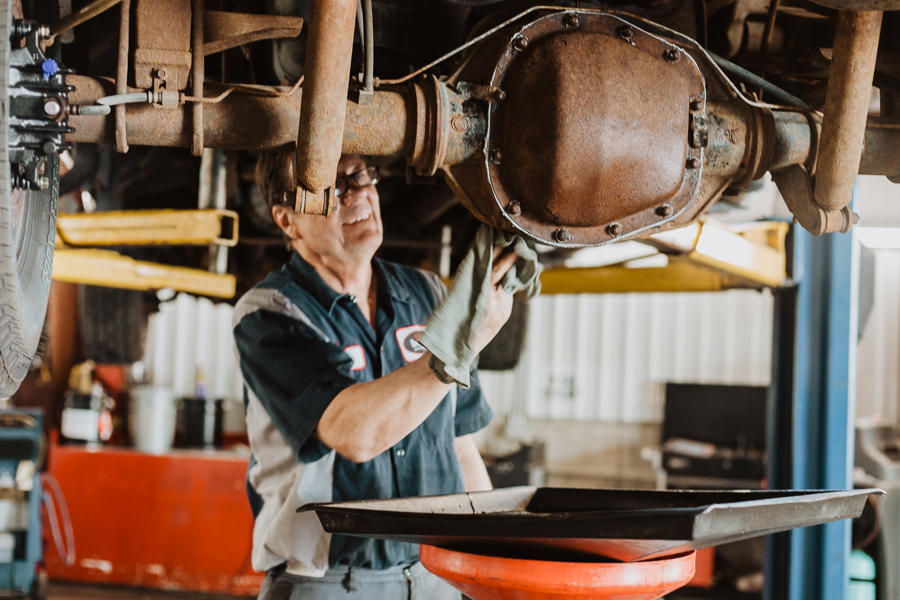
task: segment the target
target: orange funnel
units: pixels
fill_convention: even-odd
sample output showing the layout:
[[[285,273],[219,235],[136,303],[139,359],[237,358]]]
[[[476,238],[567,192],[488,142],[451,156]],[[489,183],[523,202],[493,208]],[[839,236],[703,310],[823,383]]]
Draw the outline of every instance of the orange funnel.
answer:
[[[600,600],[654,600],[686,584],[693,577],[695,566],[695,552],[669,558],[630,563],[608,562],[564,562],[487,556],[422,545],[420,549],[420,560],[427,569],[446,580],[474,600],[568,600],[580,598]]]

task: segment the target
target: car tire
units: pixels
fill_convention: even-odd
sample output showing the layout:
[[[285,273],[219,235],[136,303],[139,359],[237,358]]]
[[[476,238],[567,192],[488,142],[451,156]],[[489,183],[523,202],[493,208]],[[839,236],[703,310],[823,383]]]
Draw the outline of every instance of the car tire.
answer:
[[[12,396],[27,373],[35,356],[41,336],[50,288],[58,195],[59,169],[58,157],[46,159],[45,174],[50,182],[49,188],[41,191],[23,190],[11,190],[11,176],[9,164],[9,103],[8,82],[10,55],[11,0],[0,0],[0,96],[3,100],[3,107],[0,111],[0,397]]]
[[[149,300],[151,296],[148,292],[86,285],[78,285],[78,309],[83,353],[85,357],[99,364],[130,364],[142,360],[146,335]]]

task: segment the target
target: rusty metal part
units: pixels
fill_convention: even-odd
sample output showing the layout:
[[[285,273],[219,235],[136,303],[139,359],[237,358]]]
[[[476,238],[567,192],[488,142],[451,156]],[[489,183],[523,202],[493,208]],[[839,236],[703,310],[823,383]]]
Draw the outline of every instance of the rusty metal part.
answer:
[[[121,9],[118,48],[116,80],[116,94],[125,94],[127,90],[129,44],[130,36],[130,22],[131,0],[121,0]],[[115,107],[115,143],[117,152],[124,153],[128,151],[126,120],[126,105],[122,104]]]
[[[870,121],[866,128],[864,145],[860,165],[860,174],[886,175],[890,178],[900,178],[900,124],[886,124]]]
[[[900,0],[810,0],[814,3],[838,10],[855,11],[885,11],[900,10]]]
[[[134,76],[135,84],[138,88],[147,89],[156,87],[171,90],[184,90],[187,86],[192,64],[191,41],[191,3],[185,0],[137,0],[135,12],[135,25]]]
[[[275,15],[240,13],[225,11],[206,10],[204,13],[203,54],[208,55],[253,42],[267,39],[294,38],[300,35],[304,19],[299,17]]]
[[[218,103],[206,103],[204,113],[204,138],[206,147],[256,150],[295,142],[297,123],[303,97],[302,90],[278,96],[249,93],[239,88]],[[417,124],[409,89],[377,90],[371,105],[362,106],[348,102],[342,146],[345,152],[378,156],[411,157]],[[127,117],[130,143],[137,145],[190,147],[191,123],[185,107],[173,110],[161,110],[151,105],[131,105]],[[70,115],[70,121],[76,129],[66,140],[74,142],[110,142],[115,138],[111,120],[95,116]],[[69,74],[66,81],[77,88],[71,94],[73,104],[94,104],[97,99],[115,93],[109,81]],[[221,87],[211,83],[208,88],[221,97]]]
[[[762,40],[761,47],[763,54],[768,53],[772,40],[778,11],[780,7],[781,0],[770,0],[770,4]]]
[[[449,103],[447,95],[448,91],[433,75],[425,78],[421,86],[415,86],[417,92],[415,96],[417,104],[416,111],[417,121],[423,125],[416,128],[422,135],[417,136],[417,143],[412,162],[418,174],[428,176],[435,174],[439,166],[444,164],[450,132],[450,124]]]
[[[816,204],[813,193],[812,178],[804,166],[800,165],[793,165],[785,169],[773,173],[773,179],[778,187],[785,202],[797,221],[808,231],[814,235],[819,235],[832,232],[847,232],[852,226],[858,222],[859,217],[847,207],[836,210],[826,210]]]
[[[543,219],[543,241],[563,246],[619,240],[682,226],[693,221],[730,186],[740,186],[770,170],[781,172],[796,164],[810,170],[815,163],[820,117],[808,109],[774,106],[747,99],[700,46],[679,34],[643,21],[619,21],[602,32],[591,30],[596,19],[616,21],[617,17],[595,11],[545,10],[532,22],[495,34],[448,84],[426,77],[404,86],[378,88],[370,106],[345,101],[342,151],[404,159],[421,174],[442,171],[454,192],[477,217],[498,227],[510,228],[524,219]],[[296,141],[302,93],[212,83],[205,92],[218,101],[204,107],[203,130],[207,148],[259,149]],[[191,121],[185,107],[164,111],[152,106],[133,106],[128,111],[128,136],[132,144],[191,146]],[[897,176],[900,166],[893,149],[881,154],[875,147],[895,148],[899,133],[888,124],[878,124],[868,134],[861,171]],[[650,62],[656,69],[633,69],[614,52],[581,53],[585,68],[557,43],[560,36],[571,42],[580,36],[599,37],[612,48],[639,54],[656,43]],[[112,120],[97,116],[72,116],[70,141],[97,141],[113,139]],[[699,63],[700,94],[676,90],[671,84],[660,93],[649,93],[645,81],[669,82],[672,70],[695,69]],[[108,82],[70,75],[68,81],[78,89],[70,95],[74,104],[94,104],[98,98],[114,93]],[[813,231],[846,228],[853,216],[839,211],[799,219]],[[633,127],[641,128],[655,109],[657,120],[643,145],[634,142]],[[543,181],[536,181],[537,191],[526,186],[529,172],[542,174],[575,198],[571,200]],[[639,193],[637,210],[620,197],[630,178]],[[662,193],[675,182],[694,191],[680,200]],[[610,160],[624,158],[591,181],[598,159]],[[501,202],[491,184],[519,186]],[[580,241],[579,230],[593,227],[598,234],[594,241]],[[802,195],[792,194],[796,214],[808,211]],[[551,20],[555,29],[543,37],[534,25]],[[583,143],[560,146],[542,127],[564,140]],[[677,164],[677,173],[688,181],[662,177]],[[667,62],[666,50],[678,50],[678,61]],[[328,203],[322,201],[306,210],[326,211]],[[530,41],[520,51],[513,44],[519,37]],[[506,71],[503,78],[493,79],[504,59]],[[547,202],[556,200],[555,215],[546,209]],[[596,127],[605,142],[585,138],[598,136],[590,127]],[[593,198],[598,189],[607,192],[599,201]],[[634,219],[643,219],[644,229],[633,226]],[[566,16],[577,15],[578,27]]]
[[[858,174],[870,98],[883,13],[876,11],[864,11],[858,12],[842,11],[838,15],[834,46],[834,61],[830,67],[819,154],[815,172],[815,202],[827,211],[839,211],[850,204],[853,186]]]
[[[192,88],[192,94],[196,97],[202,97],[205,77],[204,48],[204,0],[193,0],[192,15],[192,74],[191,78]],[[202,156],[204,144],[203,102],[195,102],[192,107],[192,132],[191,151],[194,156]]]
[[[300,113],[295,175],[297,186],[295,211],[329,215],[334,207],[333,180],[341,152],[341,134],[344,128],[347,95],[357,3],[353,0],[312,0],[310,20],[313,25],[309,31],[306,50],[304,101]]]
[[[706,95],[703,78],[695,62],[679,48],[634,26],[631,39],[622,39],[620,29],[629,25],[614,15],[561,11],[540,17],[512,34],[489,83],[506,91],[506,101],[491,104],[484,148],[488,182],[493,192],[496,217],[539,241],[571,246],[589,245],[633,235],[661,222],[655,208],[666,201],[680,211],[692,200],[699,182],[704,148],[689,144],[692,100],[701,114]],[[521,204],[521,214],[513,217],[503,211],[513,198]],[[581,26],[577,31],[565,26],[568,14],[577,14]],[[556,233],[562,227],[568,232],[565,244]],[[503,152],[503,161],[496,160],[497,150]]]
[[[65,16],[50,26],[50,36],[56,36],[66,32],[80,24],[95,17],[118,4],[122,0],[95,0],[95,1]]]

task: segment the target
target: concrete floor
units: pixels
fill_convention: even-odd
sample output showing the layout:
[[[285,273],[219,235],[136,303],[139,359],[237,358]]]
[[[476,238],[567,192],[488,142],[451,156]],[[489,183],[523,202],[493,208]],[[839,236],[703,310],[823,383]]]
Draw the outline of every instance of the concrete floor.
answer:
[[[77,584],[50,583],[47,600],[187,600],[191,599],[214,600],[248,600],[248,597],[217,594],[206,594],[183,592],[167,592],[156,590],[110,586],[96,586]]]

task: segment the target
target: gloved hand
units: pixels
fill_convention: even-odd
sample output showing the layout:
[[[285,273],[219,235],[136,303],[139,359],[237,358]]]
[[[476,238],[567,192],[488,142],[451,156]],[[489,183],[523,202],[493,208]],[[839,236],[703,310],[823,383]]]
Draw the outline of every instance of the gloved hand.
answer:
[[[476,356],[493,338],[509,317],[513,294],[520,292],[527,298],[533,298],[540,290],[539,280],[540,266],[535,252],[521,236],[496,230],[487,225],[482,225],[469,252],[461,263],[447,297],[430,318],[419,342],[433,354],[430,365],[440,380],[447,382],[455,381],[464,388],[469,388],[469,371]],[[495,247],[507,250],[508,254],[496,254]]]

